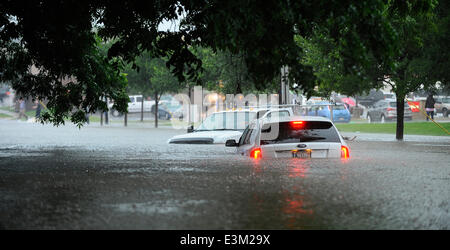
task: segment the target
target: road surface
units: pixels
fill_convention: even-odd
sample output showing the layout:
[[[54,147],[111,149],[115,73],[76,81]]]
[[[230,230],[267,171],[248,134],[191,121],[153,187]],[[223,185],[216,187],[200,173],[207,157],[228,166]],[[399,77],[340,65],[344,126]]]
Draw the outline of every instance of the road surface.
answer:
[[[166,129],[151,129],[143,127],[103,127],[91,125],[80,130],[72,125],[57,128],[14,121],[0,120],[0,228],[7,229],[265,229],[450,229],[450,137],[427,137],[398,142],[386,139],[376,140],[361,134],[350,144],[351,159],[347,161],[322,159],[257,161],[233,154],[233,149],[222,146],[167,145],[167,138],[185,131]]]

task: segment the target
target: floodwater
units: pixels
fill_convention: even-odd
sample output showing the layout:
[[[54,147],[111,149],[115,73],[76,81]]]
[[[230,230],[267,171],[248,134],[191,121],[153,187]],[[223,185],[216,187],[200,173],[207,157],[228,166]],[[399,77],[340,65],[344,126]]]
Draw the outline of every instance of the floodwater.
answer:
[[[375,136],[359,135],[350,143],[351,159],[316,159],[310,160],[294,159],[258,161],[234,154],[234,150],[220,145],[168,145],[167,140],[171,137],[185,132],[166,128],[154,129],[138,126],[125,128],[91,125],[80,130],[72,125],[56,128],[49,126],[0,120],[0,228],[7,229],[450,229],[450,137],[412,137],[404,142],[370,139]]]

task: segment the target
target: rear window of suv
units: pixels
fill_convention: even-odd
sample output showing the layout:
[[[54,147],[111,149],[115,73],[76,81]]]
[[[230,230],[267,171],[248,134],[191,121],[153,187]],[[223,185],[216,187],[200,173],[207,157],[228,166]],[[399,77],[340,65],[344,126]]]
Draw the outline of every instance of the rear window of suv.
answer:
[[[291,122],[273,123],[266,124],[262,127],[261,132],[261,145],[285,143],[314,142],[335,142],[339,143],[340,141],[339,135],[334,127],[330,122],[322,121],[305,121],[300,125],[295,125]],[[278,130],[277,127],[278,123],[279,125]]]

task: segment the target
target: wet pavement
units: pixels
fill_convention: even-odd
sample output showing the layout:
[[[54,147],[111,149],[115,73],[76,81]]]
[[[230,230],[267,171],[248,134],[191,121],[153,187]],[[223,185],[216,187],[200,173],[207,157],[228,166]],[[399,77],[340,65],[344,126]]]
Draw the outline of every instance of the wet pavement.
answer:
[[[57,128],[14,121],[0,120],[0,228],[7,229],[450,229],[450,137],[431,137],[411,139],[401,142],[385,139],[377,140],[377,135],[359,134],[353,142],[349,142],[351,157],[348,161],[324,159],[304,160],[298,159],[257,161],[233,154],[233,150],[220,145],[211,146],[191,145],[167,145],[167,139],[184,131],[168,129],[150,129],[142,126],[128,127],[101,127],[94,125],[79,129],[71,125]]]

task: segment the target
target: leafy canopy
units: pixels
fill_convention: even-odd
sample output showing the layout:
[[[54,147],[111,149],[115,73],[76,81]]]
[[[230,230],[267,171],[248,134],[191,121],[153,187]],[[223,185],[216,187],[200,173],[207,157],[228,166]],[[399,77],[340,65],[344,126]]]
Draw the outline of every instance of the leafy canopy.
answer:
[[[263,2],[255,0],[243,1],[225,1],[221,0],[201,1],[196,0],[110,1],[102,0],[96,1],[76,0],[42,1],[6,0],[0,2],[0,81],[11,81],[13,86],[19,93],[48,99],[51,112],[43,119],[57,124],[63,123],[63,118],[72,114],[72,121],[79,124],[83,123],[82,114],[88,110],[106,109],[106,104],[101,101],[104,96],[114,100],[118,110],[122,112],[126,111],[126,84],[120,73],[123,64],[133,63],[136,57],[147,51],[153,58],[168,58],[166,64],[180,83],[189,80],[199,83],[199,76],[202,71],[202,61],[190,50],[194,46],[230,52],[235,55],[241,55],[248,71],[256,83],[256,88],[263,89],[278,75],[282,65],[290,66],[290,76],[307,92],[313,90],[315,84],[310,82],[312,69],[298,62],[303,50],[294,39],[296,35],[307,38],[314,34],[313,26],[329,29],[329,36],[336,41],[345,71],[353,73],[365,68],[373,61],[391,67],[398,42],[398,35],[385,12],[388,4],[401,15],[412,11],[421,11],[431,8],[431,0],[370,0],[352,1],[330,0],[308,1],[269,0]],[[158,30],[159,24],[166,20],[175,20],[183,16],[178,29],[171,31]],[[106,56],[98,52],[97,34],[103,41],[114,41]],[[33,66],[40,70],[38,74],[32,74],[29,69]],[[62,79],[76,79],[68,83]]]

